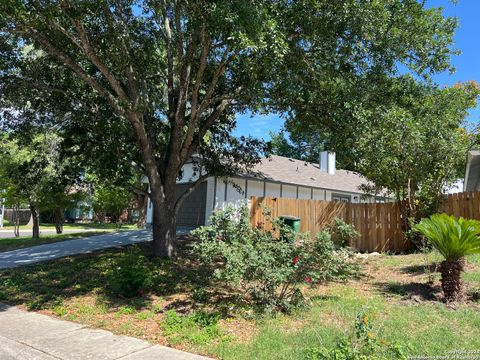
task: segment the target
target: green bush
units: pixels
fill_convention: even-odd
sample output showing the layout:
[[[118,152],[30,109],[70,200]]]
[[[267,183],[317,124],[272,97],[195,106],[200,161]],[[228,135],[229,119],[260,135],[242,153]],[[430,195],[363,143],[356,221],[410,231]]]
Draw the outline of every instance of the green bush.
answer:
[[[346,223],[340,218],[334,218],[333,223],[329,226],[328,230],[331,234],[332,240],[337,246],[342,247],[351,246],[356,239],[360,237],[360,233],[355,230],[354,226]]]
[[[108,277],[109,283],[115,294],[125,297],[132,297],[140,295],[153,284],[153,273],[149,261],[138,249],[134,249],[134,250],[120,255],[109,272]]]
[[[333,348],[328,349],[324,347],[313,347],[306,350],[304,355],[304,359],[309,360],[357,360],[376,359],[380,360],[401,359],[407,359],[407,354],[408,346],[404,346],[394,342],[389,342],[385,339],[383,339],[376,333],[373,325],[372,316],[362,310],[358,314],[356,319],[353,333],[350,338],[346,337],[340,337]]]
[[[304,234],[298,242],[287,240],[294,235],[290,229],[277,219],[271,219],[274,226],[272,232],[250,226],[248,207],[244,206],[238,209],[232,207],[214,213],[210,220],[211,225],[197,229],[192,233],[200,239],[193,247],[194,254],[201,260],[206,267],[211,269],[215,278],[227,285],[236,288],[244,296],[244,300],[252,300],[266,311],[288,311],[291,307],[302,303],[303,298],[299,285],[305,283],[309,284],[338,279],[346,279],[356,273],[358,268],[353,259],[353,255],[348,249],[336,249],[327,231],[320,232],[314,239]],[[280,232],[282,236],[283,240],[277,238]]]

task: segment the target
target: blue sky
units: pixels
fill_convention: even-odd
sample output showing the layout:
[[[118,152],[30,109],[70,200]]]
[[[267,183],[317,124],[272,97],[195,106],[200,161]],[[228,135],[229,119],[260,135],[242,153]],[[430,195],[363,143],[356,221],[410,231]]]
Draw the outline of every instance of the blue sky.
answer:
[[[431,0],[427,2],[427,6],[432,7],[443,6],[445,15],[458,17],[459,23],[455,37],[455,47],[461,51],[461,54],[452,58],[452,63],[456,70],[453,74],[446,72],[435,75],[434,80],[441,86],[450,86],[457,82],[464,82],[470,80],[477,80],[480,84],[480,0],[460,0],[455,4],[448,0]],[[274,114],[264,115],[256,115],[252,118],[250,114],[246,114],[237,116],[237,128],[234,135],[250,135],[266,139],[269,139],[268,131],[279,131],[283,124],[283,120],[278,116]],[[467,120],[471,126],[478,124],[480,117],[480,108],[470,110],[470,115]]]

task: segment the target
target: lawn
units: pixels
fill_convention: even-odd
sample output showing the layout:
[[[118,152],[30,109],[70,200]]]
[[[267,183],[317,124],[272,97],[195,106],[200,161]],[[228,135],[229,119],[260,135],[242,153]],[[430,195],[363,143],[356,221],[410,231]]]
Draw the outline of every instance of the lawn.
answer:
[[[363,277],[348,282],[308,287],[304,289],[310,306],[288,315],[268,316],[257,314],[254,309],[238,302],[235,295],[221,289],[203,275],[192,258],[172,261],[150,259],[155,269],[153,291],[127,300],[112,294],[110,270],[118,265],[123,250],[113,249],[0,272],[0,300],[49,315],[122,334],[138,337],[152,342],[223,359],[281,359],[306,358],[314,349],[335,347],[340,336],[352,336],[357,314],[367,314],[372,326],[373,335],[385,343],[395,343],[411,355],[441,355],[452,350],[480,350],[480,304],[478,300],[480,291],[480,256],[470,256],[465,277],[468,301],[449,307],[435,298],[440,292],[438,274],[429,286],[422,254],[396,255],[383,255],[362,260]],[[139,247],[148,256],[151,250],[149,243]],[[432,254],[429,258],[431,267],[439,258]]]
[[[117,225],[113,223],[95,223],[65,223],[62,230],[71,231],[78,231],[94,229],[118,229]],[[40,230],[55,230],[55,225],[50,223],[40,223]],[[126,230],[132,230],[138,228],[136,224],[122,224],[121,229]],[[5,220],[4,226],[1,230],[9,230],[13,231],[13,225],[9,221]],[[27,227],[27,225],[21,225],[19,230],[31,230],[31,227]]]
[[[82,238],[109,233],[115,231],[113,230],[83,231],[83,233],[79,228],[79,232],[72,233],[56,234],[41,235],[39,239],[35,239],[30,236],[24,236],[8,238],[0,238],[0,252],[2,252],[49,243],[51,243],[80,238]]]

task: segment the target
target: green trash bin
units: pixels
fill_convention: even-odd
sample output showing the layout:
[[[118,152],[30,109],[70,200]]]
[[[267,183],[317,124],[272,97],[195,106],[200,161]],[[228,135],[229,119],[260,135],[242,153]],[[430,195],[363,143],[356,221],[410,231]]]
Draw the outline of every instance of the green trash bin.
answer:
[[[279,216],[279,218],[284,224],[292,229],[294,234],[297,235],[299,232],[301,219],[297,217],[293,216],[287,216],[283,215],[285,216]],[[283,233],[282,235],[281,233],[281,237],[283,240],[287,240]]]

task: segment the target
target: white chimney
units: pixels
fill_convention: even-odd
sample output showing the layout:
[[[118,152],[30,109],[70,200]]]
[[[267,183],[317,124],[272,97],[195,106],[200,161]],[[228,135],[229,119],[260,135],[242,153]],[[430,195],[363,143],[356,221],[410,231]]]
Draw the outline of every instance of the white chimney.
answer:
[[[336,170],[336,164],[335,166],[336,157],[335,152],[324,151],[320,153],[319,166],[320,164],[320,170],[331,175],[334,175]]]

